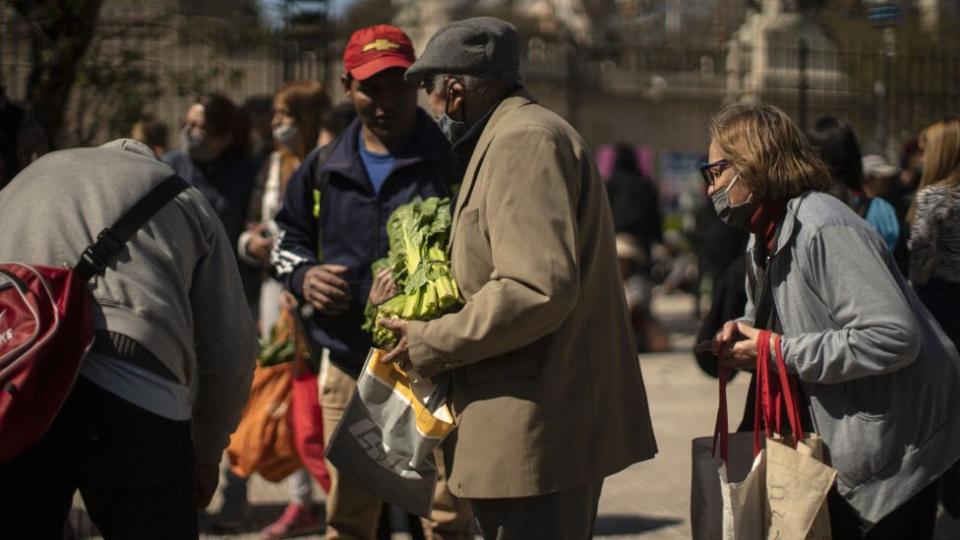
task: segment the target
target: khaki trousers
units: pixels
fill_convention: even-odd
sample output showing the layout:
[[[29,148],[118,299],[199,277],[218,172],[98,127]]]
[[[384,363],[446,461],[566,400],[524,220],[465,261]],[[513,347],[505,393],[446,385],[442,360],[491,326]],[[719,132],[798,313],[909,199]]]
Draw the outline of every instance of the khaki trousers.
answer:
[[[374,540],[383,501],[353,479],[342,477],[328,459],[327,467],[332,481],[326,504],[326,528],[325,539],[330,540]],[[473,515],[469,503],[452,495],[447,487],[441,452],[437,450],[435,455],[440,473],[435,493],[434,508],[429,520],[422,520],[425,535],[428,540],[472,540]],[[348,374],[330,362],[325,351],[318,383],[323,416],[324,442],[326,446],[340,421],[356,387],[356,381]]]

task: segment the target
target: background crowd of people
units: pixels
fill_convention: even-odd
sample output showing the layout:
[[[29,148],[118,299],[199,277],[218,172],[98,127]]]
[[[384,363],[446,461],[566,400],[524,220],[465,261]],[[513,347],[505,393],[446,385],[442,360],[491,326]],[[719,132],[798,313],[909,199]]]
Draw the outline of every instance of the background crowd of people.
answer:
[[[864,152],[852,128],[839,117],[822,117],[805,134],[774,108],[748,106],[726,110],[714,123],[702,199],[687,238],[665,227],[658,181],[642,172],[631,144],[617,144],[612,172],[605,180],[625,301],[638,353],[666,350],[669,337],[652,310],[654,295],[687,290],[703,305],[697,342],[717,340],[717,348],[695,351],[701,368],[715,376],[723,359],[718,342],[734,338],[729,323],[747,314],[752,325],[735,331],[745,335],[759,327],[802,339],[788,342],[814,416],[830,447],[842,480],[830,510],[842,527],[855,532],[859,518],[890,532],[930,523],[938,486],[945,491],[956,455],[929,449],[930,478],[905,475],[920,466],[904,465],[905,474],[871,483],[881,470],[862,471],[853,456],[874,442],[871,452],[887,456],[894,444],[919,444],[939,435],[933,431],[906,432],[898,419],[897,442],[870,432],[871,424],[830,424],[830,408],[816,409],[835,397],[834,386],[875,398],[861,412],[890,409],[906,417],[935,417],[938,429],[952,421],[949,386],[934,407],[909,406],[888,387],[888,373],[909,363],[916,390],[933,380],[953,381],[942,359],[960,336],[960,117],[938,119],[904,144],[897,166],[875,151]],[[323,458],[323,450],[353,391],[369,343],[359,325],[371,285],[370,263],[385,254],[387,237],[368,238],[396,207],[418,196],[452,196],[498,103],[485,103],[488,115],[452,120],[461,93],[469,96],[475,83],[437,68],[424,75],[429,100],[444,107],[439,129],[417,104],[418,85],[404,79],[404,70],[415,64],[411,42],[400,30],[381,25],[355,33],[344,54],[346,102],[334,105],[322,83],[305,79],[284,84],[271,98],[253,97],[240,106],[218,92],[201,95],[186,111],[174,145],[167,125],[146,119],[132,126],[130,135],[199,191],[220,222],[251,313],[265,342],[278,325],[286,325],[311,345],[292,362],[290,410],[293,438],[302,466],[290,478],[290,503],[283,515],[262,532],[267,539],[320,530],[364,537],[376,533],[384,502],[339,475]],[[0,94],[0,189],[49,148],[25,111]],[[422,524],[423,532],[445,538],[471,537],[471,510],[441,485],[437,501],[448,506]],[[227,468],[222,486],[224,504],[211,523],[219,531],[238,530],[247,514],[246,479]],[[774,265],[781,228],[803,228],[793,255],[799,270]],[[804,313],[762,311],[760,294],[787,298]],[[492,79],[492,92],[522,100],[519,78]],[[314,479],[328,493],[325,525],[313,505]],[[838,316],[864,333],[860,338],[830,336]],[[749,287],[759,273],[779,276],[771,292]],[[831,369],[804,361],[816,354],[836,361]],[[816,235],[825,226],[847,231],[827,240]],[[324,254],[351,264],[327,264]],[[396,45],[382,50],[368,45],[382,42]],[[852,346],[855,359],[843,358]],[[808,286],[816,298],[801,293]],[[760,312],[769,320],[752,320]]]

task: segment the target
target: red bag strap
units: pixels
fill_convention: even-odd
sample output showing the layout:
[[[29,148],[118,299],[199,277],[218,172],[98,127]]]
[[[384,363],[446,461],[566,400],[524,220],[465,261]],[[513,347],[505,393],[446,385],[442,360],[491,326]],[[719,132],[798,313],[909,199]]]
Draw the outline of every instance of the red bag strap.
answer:
[[[771,358],[771,332],[764,329],[757,337],[757,420],[762,414],[766,436],[770,436],[774,433],[783,434],[781,410],[785,409],[790,427],[796,440],[800,442],[804,437],[800,420],[799,393],[796,377],[788,375],[782,352],[781,336],[777,335],[773,341],[777,375],[776,380],[770,376]],[[755,418],[755,449],[759,438],[759,424]]]
[[[721,457],[726,464],[728,458],[729,436],[728,415],[726,393],[726,389],[730,368],[722,365],[719,368],[718,378],[719,382],[719,401],[712,448],[713,455],[716,456],[718,443],[719,442]]]
[[[782,349],[781,336],[777,335],[774,339],[773,347],[775,351],[775,355],[777,364],[777,371],[779,376],[781,389],[786,403],[787,414],[791,429],[797,442],[801,441],[805,438],[800,420],[799,394],[799,390],[796,376],[788,376]]]
[[[754,444],[754,454],[758,454],[762,447],[761,422],[762,418],[763,435],[770,437],[779,425],[779,415],[777,415],[779,390],[776,386],[776,382],[771,379],[769,371],[771,362],[770,355],[769,343],[772,332],[768,330],[761,330],[758,335],[756,343],[757,356],[756,361],[756,392],[755,415]]]
[[[754,455],[758,455],[763,446],[763,434],[769,437],[776,433],[782,434],[782,427],[781,409],[785,408],[791,429],[797,442],[803,440],[804,434],[800,421],[799,392],[796,376],[788,376],[782,352],[781,336],[777,335],[773,338],[777,376],[776,380],[770,376],[771,357],[770,344],[773,333],[768,330],[761,330],[757,338],[757,356],[755,384],[755,404],[753,433],[754,437]],[[729,445],[729,427],[726,388],[731,368],[721,365],[719,371],[719,396],[718,409],[713,440],[713,456],[717,453],[718,442],[721,456],[725,463],[728,459]]]

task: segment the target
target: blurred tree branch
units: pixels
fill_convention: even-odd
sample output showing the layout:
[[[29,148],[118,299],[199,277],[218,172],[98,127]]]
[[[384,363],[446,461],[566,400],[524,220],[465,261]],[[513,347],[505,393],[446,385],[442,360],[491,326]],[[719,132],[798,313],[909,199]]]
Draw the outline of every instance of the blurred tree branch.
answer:
[[[29,105],[54,147],[60,139],[65,116],[80,64],[93,38],[103,0],[5,0],[26,21],[30,30],[30,50],[31,68],[28,76],[26,93]]]

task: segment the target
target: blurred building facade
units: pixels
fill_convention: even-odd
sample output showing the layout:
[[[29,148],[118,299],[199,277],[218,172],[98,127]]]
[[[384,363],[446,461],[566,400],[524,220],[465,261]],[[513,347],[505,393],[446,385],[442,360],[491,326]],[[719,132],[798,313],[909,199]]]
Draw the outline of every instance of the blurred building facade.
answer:
[[[891,31],[869,23],[864,2],[856,0],[809,2],[792,0],[381,0],[357,0],[373,14],[363,23],[394,22],[409,31],[419,49],[444,22],[469,15],[492,14],[513,20],[522,31],[523,72],[528,86],[544,103],[569,118],[593,145],[624,139],[656,150],[705,151],[709,118],[726,102],[764,99],[809,122],[826,113],[842,116],[869,139],[877,133],[894,142],[939,116],[960,110],[960,56],[952,39],[933,46],[922,40],[956,24],[955,1],[911,0],[901,2],[902,19]],[[344,42],[354,28],[329,18],[329,1],[283,1],[280,27],[266,23],[254,0],[105,0],[97,30],[97,40],[73,95],[63,145],[96,143],[116,135],[124,121],[143,112],[168,123],[174,131],[193,96],[205,90],[220,90],[239,103],[251,95],[272,94],[283,82],[304,77],[326,81],[335,98],[339,97],[340,58]],[[30,63],[27,26],[9,8],[0,7],[0,76],[14,100],[24,98]],[[892,48],[884,40],[891,34],[897,38]],[[110,77],[123,79],[111,87]]]

